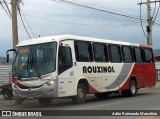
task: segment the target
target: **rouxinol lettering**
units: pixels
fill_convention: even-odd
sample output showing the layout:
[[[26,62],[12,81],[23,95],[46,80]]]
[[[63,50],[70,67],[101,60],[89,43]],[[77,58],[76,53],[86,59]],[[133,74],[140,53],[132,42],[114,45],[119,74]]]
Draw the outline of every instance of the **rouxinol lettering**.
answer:
[[[83,66],[83,73],[115,73],[115,71],[113,66],[87,66],[89,67]]]

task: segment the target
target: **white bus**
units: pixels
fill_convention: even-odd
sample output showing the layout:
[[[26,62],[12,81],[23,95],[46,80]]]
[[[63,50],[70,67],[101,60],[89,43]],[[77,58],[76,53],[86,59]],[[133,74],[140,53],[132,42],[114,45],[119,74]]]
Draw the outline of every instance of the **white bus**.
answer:
[[[121,92],[125,96],[133,96],[137,93],[137,89],[149,86],[154,86],[156,82],[156,76],[155,65],[151,46],[135,44],[131,43],[116,41],[84,37],[69,35],[62,35],[58,36],[43,37],[36,39],[27,40],[19,43],[14,51],[16,52],[15,59],[13,63],[13,72],[12,80],[13,84],[12,87],[15,98],[20,99],[38,99],[42,105],[46,105],[50,104],[53,98],[71,97],[75,103],[84,103],[86,98],[86,94],[95,94],[96,97],[107,97],[108,93],[113,92]],[[9,52],[14,50],[8,50]]]

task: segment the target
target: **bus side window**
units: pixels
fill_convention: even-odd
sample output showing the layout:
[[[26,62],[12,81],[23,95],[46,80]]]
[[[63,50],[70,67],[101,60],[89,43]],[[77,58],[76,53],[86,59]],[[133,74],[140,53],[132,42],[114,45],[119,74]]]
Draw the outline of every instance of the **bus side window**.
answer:
[[[59,48],[58,59],[58,74],[60,74],[73,66],[72,59],[72,57],[71,48],[69,47],[60,46]]]
[[[110,53],[109,51],[110,55],[110,62],[117,63],[121,63],[122,62],[121,53],[120,46],[116,45],[109,45],[109,49]]]
[[[94,52],[94,56],[95,62],[108,62],[108,48],[106,44],[94,43],[93,44]]]
[[[75,41],[74,45],[75,47],[75,52],[76,60],[79,62],[92,62],[93,60],[92,46],[90,42],[79,41]]]
[[[144,53],[145,63],[153,63],[153,60],[152,53],[151,49],[144,49]]]
[[[128,46],[122,46],[123,56],[124,63],[133,63],[133,57],[132,52],[132,48]]]
[[[143,63],[143,58],[142,49],[138,48],[139,47],[134,47],[133,49],[135,62],[138,63]]]

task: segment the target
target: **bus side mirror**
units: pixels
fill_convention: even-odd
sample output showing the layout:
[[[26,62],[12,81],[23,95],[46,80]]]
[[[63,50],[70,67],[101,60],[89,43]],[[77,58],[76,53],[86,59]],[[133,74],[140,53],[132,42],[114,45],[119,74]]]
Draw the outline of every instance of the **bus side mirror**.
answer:
[[[6,61],[6,63],[9,63],[9,54],[7,54]]]
[[[16,55],[16,50],[14,49],[9,49],[11,50],[7,50],[6,55],[7,53],[6,58],[6,63],[9,63],[9,56],[8,52],[13,51],[11,52],[15,52]]]

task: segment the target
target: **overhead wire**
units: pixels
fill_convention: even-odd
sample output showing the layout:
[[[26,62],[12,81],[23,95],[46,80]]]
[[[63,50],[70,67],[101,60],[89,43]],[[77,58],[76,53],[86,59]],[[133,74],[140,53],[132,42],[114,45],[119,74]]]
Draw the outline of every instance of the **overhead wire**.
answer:
[[[156,19],[159,12],[160,6],[160,0],[159,0],[159,4],[155,17],[153,19],[153,24],[154,24]]]
[[[126,22],[131,22],[131,21],[136,23],[135,20],[127,19],[121,18],[116,16],[114,17],[111,15],[102,14],[102,13],[94,11],[83,9],[85,8],[78,8],[74,6],[69,6],[72,7],[74,9],[76,9],[80,11],[87,11],[89,12],[84,12],[88,14],[90,11],[91,14],[89,15],[94,14],[92,15],[98,14],[98,15],[108,19],[111,19],[113,23],[113,19],[114,20],[117,21],[115,20],[122,21],[121,23]],[[66,3],[63,3],[63,5],[67,5],[68,6]],[[109,20],[109,22],[110,22],[110,21]]]
[[[35,34],[29,24],[27,19],[24,14],[22,14],[28,26],[28,27],[30,30],[33,36],[37,39],[36,35]],[[22,13],[22,10],[21,11]]]
[[[31,38],[32,38],[27,30],[27,29],[24,23],[21,13],[20,9],[20,5],[18,3],[17,5],[17,9],[20,16],[20,18],[22,22],[22,24],[26,32],[30,39]],[[3,3],[4,3],[8,11],[7,13],[9,13],[10,17],[11,15],[11,13],[7,4],[11,4],[12,6],[12,3],[9,3],[4,0],[3,1],[2,3],[1,0],[0,2],[2,7],[4,5],[1,4]],[[35,38],[36,38],[36,36],[32,30],[25,16],[23,15],[24,18],[28,26],[28,27]],[[21,2],[21,0],[17,0],[20,1],[17,3]],[[7,14],[7,15],[8,15],[9,14]]]
[[[11,16],[11,12],[6,2],[4,1],[6,0],[3,0],[4,3],[7,9],[10,16]]]
[[[104,15],[106,17],[111,17],[109,18],[113,20],[114,19],[115,19],[123,21],[134,22],[136,21],[134,20],[138,20],[139,22],[139,18],[137,17],[127,15],[111,11],[107,10],[94,7],[89,6],[84,4],[81,4],[74,2],[66,0],[56,0],[57,3],[58,2],[72,6],[76,8],[79,8],[80,10],[85,9],[85,11],[89,11],[93,13],[93,12],[96,13],[100,13],[97,15]],[[145,19],[141,19],[146,22],[148,21]],[[54,1],[55,1],[55,0],[51,0]]]
[[[95,3],[97,4],[95,5],[100,5],[98,6],[105,9],[108,8],[114,11],[116,11],[123,14],[129,14],[131,16],[139,17],[139,16],[135,14],[131,14],[131,13],[120,10],[115,9],[108,6],[105,5],[107,4],[101,4],[103,3],[99,2],[99,0],[91,0]],[[94,5],[94,4],[93,3],[93,5]]]
[[[3,3],[5,2],[0,1],[0,4],[2,8],[10,19],[11,17],[11,16],[8,11],[9,10],[5,10],[7,9],[3,6],[2,2]]]
[[[143,23],[141,17],[142,12],[141,9],[141,3],[140,6],[140,16],[141,26],[143,33],[148,40],[148,37],[145,32],[143,27]],[[141,2],[142,4],[142,0],[141,0]]]
[[[23,14],[26,16],[35,18],[45,20],[50,21],[54,22],[52,21],[56,22],[70,24],[77,25],[90,26],[102,27],[109,26],[114,26],[116,25],[102,24],[93,24],[81,23],[71,22],[59,20],[51,19],[40,17],[26,14]]]
[[[155,4],[154,9],[152,17],[153,18],[155,13],[156,7],[156,1]]]
[[[85,8],[89,10],[96,11],[103,13],[105,13],[118,16],[127,18],[136,20],[140,20],[138,19],[140,18],[128,15],[115,12],[107,10],[94,7],[82,4],[74,2],[67,0],[57,0],[65,3],[69,4],[67,5],[77,6],[75,7]]]
[[[83,10],[87,11],[85,10],[92,11],[94,13],[101,13],[100,15],[104,17],[106,17],[112,19],[113,19],[113,15],[114,17],[114,19],[118,19],[122,21],[129,22],[130,24],[130,20],[131,21],[136,24],[140,22],[138,22],[139,18],[137,16],[133,16],[122,14],[124,12],[120,11],[118,11],[122,13],[120,13],[114,12],[109,10],[97,8],[91,7],[89,5],[85,5],[82,1],[81,3],[83,3],[82,5],[76,2],[76,3],[66,0],[62,0],[58,0],[59,2],[64,3],[64,1],[65,1],[65,5],[68,5],[69,2],[73,8],[74,7],[75,8],[83,11]],[[19,7],[18,9],[20,14],[21,20],[25,29],[25,30],[30,38],[31,38],[31,37],[24,23],[22,16],[23,15],[24,18],[30,30],[35,38],[36,38],[36,36],[33,32],[25,16],[33,17],[45,20],[58,22],[63,23],[69,24],[90,26],[96,26],[100,27],[107,26],[113,26],[115,25],[99,24],[89,24],[69,22],[58,20],[48,19],[40,17],[30,15],[21,14],[22,10],[21,13]],[[142,19],[142,17],[140,18],[141,24],[143,20],[144,21],[147,22],[147,20],[146,19]],[[160,24],[159,24],[155,22],[155,24],[160,25]],[[107,13],[107,17],[106,15]],[[82,9],[79,9],[80,8]]]
[[[25,25],[22,17],[21,12],[18,5],[17,4],[17,8],[22,22],[24,28],[29,38],[32,39],[32,38],[29,33]]]
[[[62,23],[71,24],[78,25],[91,26],[99,27],[112,26],[117,26],[117,25],[103,24],[89,24],[85,23],[87,24],[83,23],[77,23],[64,21],[51,19],[44,18],[36,16],[28,15],[27,15],[23,13],[19,15],[24,15],[23,16],[24,17],[27,24],[34,37],[36,38],[36,36],[33,32],[25,16],[32,17],[45,20],[58,22]],[[20,9],[18,6],[19,10],[20,10]],[[10,4],[9,2],[8,4]],[[22,10],[21,11],[22,13]],[[24,23],[24,22],[23,21],[23,23]],[[135,23],[136,23],[136,22],[135,21]],[[26,27],[25,28],[26,30]],[[28,32],[28,31],[27,30],[27,32]],[[21,16],[20,16],[20,17],[21,17]]]

